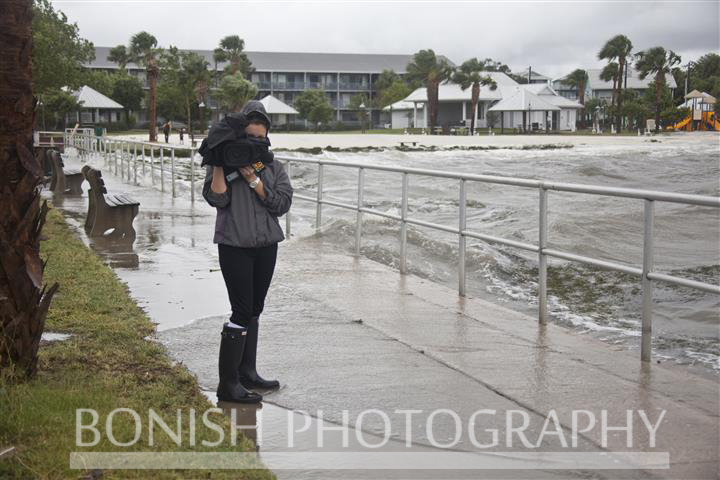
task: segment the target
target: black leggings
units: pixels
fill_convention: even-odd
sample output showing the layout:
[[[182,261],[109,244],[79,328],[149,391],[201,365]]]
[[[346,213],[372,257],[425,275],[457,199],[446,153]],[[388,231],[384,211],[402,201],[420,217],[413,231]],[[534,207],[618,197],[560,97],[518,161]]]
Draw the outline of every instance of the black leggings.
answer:
[[[220,266],[227,289],[232,310],[230,321],[238,325],[247,326],[252,316],[259,316],[263,310],[265,298],[272,279],[277,255],[277,242],[264,247],[240,247],[218,244],[219,260]]]

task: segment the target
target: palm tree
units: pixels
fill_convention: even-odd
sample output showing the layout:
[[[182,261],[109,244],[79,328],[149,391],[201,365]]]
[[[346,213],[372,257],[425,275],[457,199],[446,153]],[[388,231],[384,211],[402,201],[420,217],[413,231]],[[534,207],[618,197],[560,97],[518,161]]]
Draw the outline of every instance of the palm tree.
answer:
[[[440,83],[448,80],[452,76],[453,69],[445,59],[438,59],[432,49],[418,51],[414,56],[412,61],[406,66],[406,78],[410,81],[419,81],[425,84],[426,88],[428,105],[429,128],[431,133],[433,132],[437,119],[438,95]]]
[[[43,272],[45,264],[39,256],[39,239],[48,209],[46,200],[42,204],[39,187],[43,171],[39,161],[33,154],[33,127],[37,100],[32,93],[32,0],[8,0],[3,3],[3,13],[0,17],[0,29],[3,33],[3,53],[0,57],[0,88],[4,101],[0,109],[0,140],[0,209],[3,213],[0,217],[0,369],[17,378],[34,376],[37,369],[37,352],[50,302],[58,287],[57,282],[47,289],[43,284]]]
[[[598,54],[599,59],[605,59],[610,62],[617,60],[618,67],[617,78],[613,94],[614,102],[617,106],[618,113],[622,106],[622,80],[626,66],[627,57],[631,54],[633,46],[631,41],[624,35],[616,35],[606,42]],[[622,126],[620,113],[616,117],[616,124],[618,133]]]
[[[218,63],[224,62],[228,60],[226,51],[219,47],[214,49],[213,53],[214,69],[214,86],[217,87],[219,82],[218,75]]]
[[[252,83],[244,78],[243,74],[239,72],[233,75],[226,75],[221,79],[219,87],[213,90],[213,95],[220,107],[226,112],[237,112],[250,100],[256,97],[258,91],[256,86]]]
[[[613,94],[611,98],[611,105],[614,106],[616,97],[615,94],[617,85],[618,77],[618,70],[619,68],[617,62],[610,62],[603,68],[599,76],[601,80],[608,82],[612,80],[613,84]]]
[[[125,45],[118,45],[118,46],[111,48],[107,57],[108,62],[109,61],[117,64],[121,70],[125,70],[127,65],[131,60]]]
[[[490,90],[494,90],[498,87],[495,81],[491,76],[482,73],[486,72],[485,63],[480,61],[475,57],[464,62],[459,69],[454,72],[452,78],[453,82],[458,83],[463,91],[471,87],[471,123],[470,134],[474,136],[475,120],[475,116],[479,97],[480,87],[486,85],[490,86]]]
[[[659,131],[662,90],[666,84],[665,76],[671,73],[673,67],[681,62],[681,57],[671,50],[666,50],[662,47],[655,47],[639,52],[636,56],[636,68],[638,69],[640,79],[644,79],[651,73],[655,74],[656,103],[655,108],[655,131]]]
[[[583,105],[583,108],[581,118],[585,119],[584,118],[585,90],[587,83],[588,79],[588,75],[586,71],[582,69],[576,69],[568,75],[563,79],[563,83],[576,89],[578,93],[578,99],[579,103]]]
[[[158,70],[157,59],[161,51],[157,46],[157,40],[154,36],[147,32],[143,31],[136,34],[131,38],[130,43],[129,54],[131,61],[144,66],[146,70],[150,88],[149,97],[149,139],[152,143],[157,140],[157,83],[159,68]]]
[[[183,91],[185,99],[187,118],[190,138],[194,140],[194,135],[192,125],[192,104],[203,99],[206,92],[210,73],[208,70],[208,63],[204,57],[194,52],[183,52],[180,56],[181,64],[181,68],[179,72],[179,83]]]
[[[237,34],[224,37],[220,42],[219,49],[223,51],[225,56],[223,61],[229,61],[228,72],[229,73],[234,75],[239,69],[246,78],[251,73],[252,67],[251,63],[244,52],[244,41]]]

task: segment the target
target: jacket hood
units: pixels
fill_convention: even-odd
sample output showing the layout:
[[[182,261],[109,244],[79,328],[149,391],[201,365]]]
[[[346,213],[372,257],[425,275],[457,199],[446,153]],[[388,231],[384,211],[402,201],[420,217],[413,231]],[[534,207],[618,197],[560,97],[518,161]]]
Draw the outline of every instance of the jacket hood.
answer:
[[[266,125],[269,134],[271,123],[270,118],[261,102],[256,100],[251,100],[244,106],[240,112],[234,112],[230,113],[210,128],[207,138],[204,139],[198,151],[201,155],[205,156],[209,150],[216,147],[223,142],[233,140],[243,135],[245,128],[251,120],[259,117]]]
[[[256,100],[251,100],[243,107],[240,113],[244,115],[248,121],[252,120],[259,117],[261,121],[266,124],[267,129],[269,134],[269,132],[272,124],[269,116],[266,111],[264,105],[260,101]]]

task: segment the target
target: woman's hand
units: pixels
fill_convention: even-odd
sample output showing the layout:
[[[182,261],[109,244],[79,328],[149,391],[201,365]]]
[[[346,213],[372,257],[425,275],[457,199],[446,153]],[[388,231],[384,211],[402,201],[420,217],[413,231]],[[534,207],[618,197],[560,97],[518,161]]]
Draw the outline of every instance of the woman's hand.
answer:
[[[256,179],[257,179],[259,183],[255,188],[255,191],[261,199],[265,199],[266,195],[262,181],[259,177],[256,176],[254,168],[250,166],[242,166],[239,170],[244,179],[249,183]]]
[[[254,180],[255,180],[256,177],[254,168],[250,166],[247,165],[240,168],[240,172],[247,182],[249,183]]]

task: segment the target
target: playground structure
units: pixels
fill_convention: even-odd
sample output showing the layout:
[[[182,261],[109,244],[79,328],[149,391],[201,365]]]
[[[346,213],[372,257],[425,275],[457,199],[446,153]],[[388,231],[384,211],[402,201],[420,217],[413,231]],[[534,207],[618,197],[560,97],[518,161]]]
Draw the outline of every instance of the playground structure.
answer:
[[[714,108],[716,102],[716,98],[704,92],[694,90],[684,97],[686,101],[679,107],[690,108],[690,114],[682,120],[673,125],[667,127],[671,130],[699,131],[708,130],[720,131],[720,122]]]

